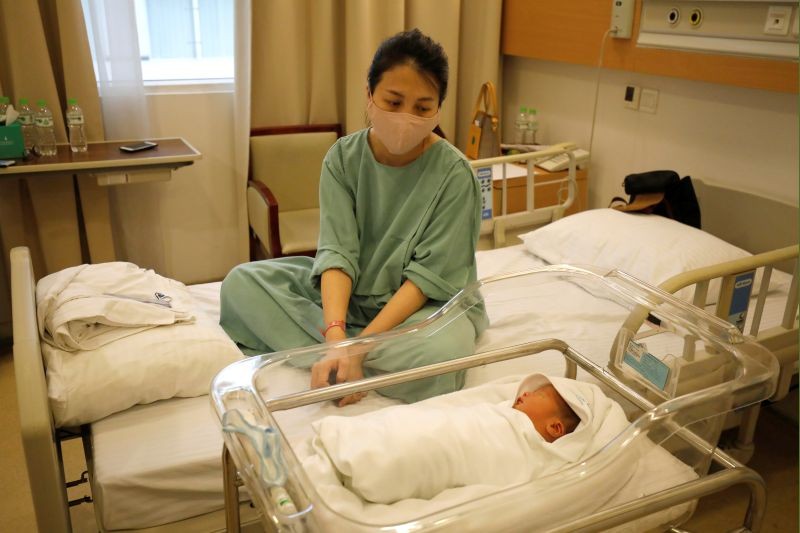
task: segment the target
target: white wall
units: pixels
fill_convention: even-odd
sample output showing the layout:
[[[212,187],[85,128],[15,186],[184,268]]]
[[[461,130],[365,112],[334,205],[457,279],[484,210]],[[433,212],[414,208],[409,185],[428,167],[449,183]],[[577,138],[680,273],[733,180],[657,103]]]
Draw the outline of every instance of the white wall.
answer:
[[[188,283],[222,279],[237,262],[236,198],[233,165],[233,95],[230,91],[180,94],[151,94],[147,98],[152,137],[182,137],[202,153],[202,159],[189,166],[176,170],[171,181],[128,185],[115,188],[111,206],[119,245],[130,252],[120,257],[145,267],[154,268],[161,274]]]
[[[659,169],[675,169],[681,176],[688,175],[798,205],[798,95],[747,89],[604,69],[600,75],[600,86],[589,179],[589,201],[592,208],[606,207],[613,196],[623,195],[622,180],[626,174]],[[575,141],[580,147],[588,147],[597,74],[596,68],[506,56],[503,69],[503,129],[505,138],[511,138],[515,115],[521,104],[538,108],[541,142]],[[657,113],[653,114],[625,109],[623,97],[627,84],[657,89],[659,93]]]

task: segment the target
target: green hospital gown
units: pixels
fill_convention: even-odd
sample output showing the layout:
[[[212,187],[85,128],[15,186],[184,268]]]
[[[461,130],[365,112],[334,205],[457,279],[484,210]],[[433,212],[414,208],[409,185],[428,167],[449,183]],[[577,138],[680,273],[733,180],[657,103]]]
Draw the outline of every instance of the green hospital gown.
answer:
[[[320,286],[321,273],[332,268],[343,270],[354,282],[346,319],[348,336],[354,336],[364,329],[408,278],[429,298],[425,306],[409,317],[402,325],[419,322],[437,310],[467,284],[476,280],[475,248],[480,226],[480,189],[465,157],[446,141],[438,141],[413,162],[403,167],[389,167],[376,161],[367,141],[368,128],[339,139],[325,157],[320,180],[321,231],[316,257],[288,257],[238,265],[224,280],[221,291],[221,324],[230,337],[250,353],[278,351],[324,342]],[[364,360],[364,372],[367,377],[474,354],[475,337],[485,328],[486,318],[478,308],[456,319],[434,335],[373,350]],[[463,387],[463,371],[380,389],[380,393],[410,402]]]

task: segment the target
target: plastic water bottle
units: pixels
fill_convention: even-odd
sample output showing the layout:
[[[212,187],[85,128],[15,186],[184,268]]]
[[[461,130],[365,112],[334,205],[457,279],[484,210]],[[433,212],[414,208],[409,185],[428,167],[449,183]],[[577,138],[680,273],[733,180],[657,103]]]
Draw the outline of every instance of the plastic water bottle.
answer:
[[[25,98],[20,98],[19,103],[19,115],[18,120],[20,124],[23,136],[24,148],[26,153],[31,153],[34,149],[36,142],[36,133],[34,121],[34,112]]]
[[[527,124],[527,128],[525,134],[525,144],[537,144],[536,138],[539,125],[537,111],[535,108],[528,108]]]
[[[4,96],[0,96],[0,125],[5,125],[8,105],[9,105],[9,98]]]
[[[514,144],[524,144],[526,141],[526,132],[528,125],[528,119],[527,110],[524,106],[520,108],[519,113],[515,121],[514,138],[513,140]]]
[[[70,97],[66,111],[66,117],[68,129],[70,147],[72,152],[87,152],[87,141],[85,132],[84,117],[83,111],[77,104],[77,100]]]
[[[45,100],[37,100],[38,109],[35,114],[34,119],[36,130],[36,151],[41,156],[54,156],[57,152],[53,118],[52,112],[48,108]]]

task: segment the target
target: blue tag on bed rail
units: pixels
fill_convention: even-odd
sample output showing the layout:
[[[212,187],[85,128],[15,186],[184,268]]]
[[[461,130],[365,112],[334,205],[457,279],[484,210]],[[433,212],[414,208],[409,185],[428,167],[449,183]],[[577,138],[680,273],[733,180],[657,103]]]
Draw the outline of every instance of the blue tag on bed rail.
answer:
[[[755,271],[750,271],[735,276],[733,286],[730,303],[727,313],[727,321],[731,323],[743,332],[745,325],[749,303],[753,287],[755,276]]]
[[[478,168],[476,172],[482,195],[482,220],[487,220],[492,218],[493,214],[492,168],[490,165],[489,167]]]
[[[670,371],[668,366],[647,351],[644,345],[631,340],[626,348],[623,359],[625,363],[648,381],[663,391],[666,386]]]

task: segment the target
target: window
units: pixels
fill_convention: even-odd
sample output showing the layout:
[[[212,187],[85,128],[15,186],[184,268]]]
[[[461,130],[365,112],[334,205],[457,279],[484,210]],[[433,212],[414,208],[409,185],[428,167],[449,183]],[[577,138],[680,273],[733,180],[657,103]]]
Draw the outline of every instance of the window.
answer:
[[[143,77],[144,82],[184,81],[189,80],[231,80],[234,76],[234,42],[233,35],[234,25],[233,0],[135,0],[136,16]]]

